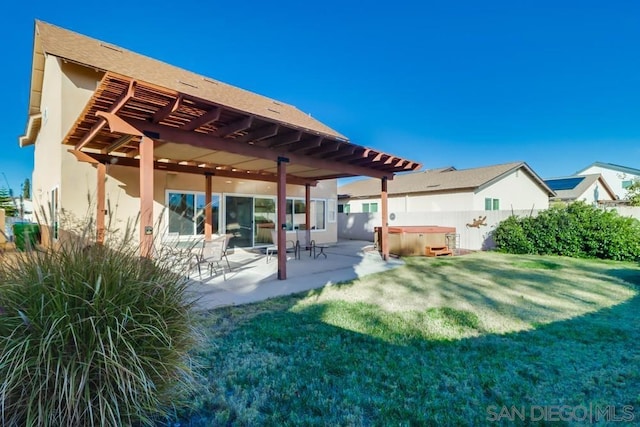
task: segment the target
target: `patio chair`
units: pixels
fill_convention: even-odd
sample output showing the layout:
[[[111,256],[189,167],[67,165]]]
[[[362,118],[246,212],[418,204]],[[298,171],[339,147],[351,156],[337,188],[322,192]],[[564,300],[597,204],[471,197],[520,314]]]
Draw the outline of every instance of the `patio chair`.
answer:
[[[307,230],[303,228],[301,230],[300,228],[296,230],[296,236],[297,240],[296,241],[297,251],[298,251],[297,255],[300,256],[301,249],[308,250],[310,255],[311,257],[314,246],[316,245],[315,240],[311,239],[307,239]]]
[[[266,256],[267,254],[266,262],[268,263],[273,253],[277,253],[278,249],[277,242],[277,230],[271,230],[271,234],[273,245],[266,248]],[[294,258],[297,258],[298,248],[297,244],[292,240],[287,239],[285,242],[285,251],[288,253],[294,252]]]
[[[223,258],[225,259],[229,269],[230,272],[231,270],[231,266],[229,261],[227,255],[228,246],[230,241],[233,236],[233,234],[226,234],[224,235],[223,254]]]
[[[217,267],[222,270],[224,280],[227,280],[222,262],[223,258],[226,258],[225,249],[227,242],[227,236],[221,236],[211,240],[204,240],[203,242],[202,249],[197,262],[200,277],[202,277],[200,264],[206,263],[210,274],[213,272],[217,275]],[[227,258],[227,263],[230,270],[230,265]]]

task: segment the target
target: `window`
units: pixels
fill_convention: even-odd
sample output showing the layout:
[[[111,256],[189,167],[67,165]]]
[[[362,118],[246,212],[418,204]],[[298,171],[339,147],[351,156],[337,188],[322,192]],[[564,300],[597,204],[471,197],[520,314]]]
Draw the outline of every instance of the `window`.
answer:
[[[485,198],[485,210],[500,210],[500,204],[499,199],[487,198]]]
[[[327,219],[329,223],[335,223],[337,219],[336,208],[336,200],[334,199],[330,199],[326,202],[328,203],[327,210]]]
[[[625,180],[620,184],[622,184],[622,188],[625,189],[629,188],[632,185],[633,181],[631,180]]]
[[[325,229],[325,202],[321,200],[312,200],[311,203],[310,217],[311,225],[311,229]]]
[[[363,212],[368,213],[373,213],[378,212],[378,204],[376,203],[363,203]]]
[[[306,220],[305,221],[306,204],[304,200],[298,199],[287,199],[286,204],[286,229],[289,230],[302,229],[307,227]],[[310,216],[310,222],[309,227],[313,230],[322,230],[326,228],[325,222],[326,218],[326,206],[324,200],[311,200],[309,208]]]
[[[202,193],[168,192],[167,196],[168,214],[168,232],[188,236],[204,234],[205,218],[205,195]],[[217,195],[212,195],[212,203],[213,219],[212,230],[215,234],[219,229],[219,211],[220,197]]]
[[[338,213],[349,213],[348,211],[349,205],[347,204],[338,204]]]

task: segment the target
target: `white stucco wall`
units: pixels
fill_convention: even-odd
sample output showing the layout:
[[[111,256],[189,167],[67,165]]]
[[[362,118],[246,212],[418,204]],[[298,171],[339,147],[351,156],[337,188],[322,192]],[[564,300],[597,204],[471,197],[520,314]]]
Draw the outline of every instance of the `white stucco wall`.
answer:
[[[593,204],[600,200],[600,201],[607,200],[612,200],[611,195],[604,189],[602,185],[599,181],[595,181],[592,185],[589,186],[577,200],[582,201],[588,204]],[[596,197],[596,188],[597,190],[597,200]]]
[[[601,174],[614,193],[621,199],[627,198],[627,191],[622,186],[622,182],[628,180],[633,180],[640,177],[639,175],[628,174],[599,166],[592,166],[580,172],[581,175],[594,174]]]
[[[481,211],[485,209],[485,198],[500,199],[500,210],[517,210],[536,209],[534,210],[547,209],[549,206],[549,195],[534,180],[529,174],[520,169],[504,177],[490,186],[479,191],[475,195],[471,210]]]

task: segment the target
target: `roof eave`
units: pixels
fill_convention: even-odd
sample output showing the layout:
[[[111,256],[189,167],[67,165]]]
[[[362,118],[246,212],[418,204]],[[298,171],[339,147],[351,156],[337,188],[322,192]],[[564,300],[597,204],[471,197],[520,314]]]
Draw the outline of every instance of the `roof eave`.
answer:
[[[30,115],[27,123],[27,127],[24,135],[19,137],[19,145],[21,148],[32,145],[34,144],[40,129],[42,120],[42,116],[41,112],[36,114]]]

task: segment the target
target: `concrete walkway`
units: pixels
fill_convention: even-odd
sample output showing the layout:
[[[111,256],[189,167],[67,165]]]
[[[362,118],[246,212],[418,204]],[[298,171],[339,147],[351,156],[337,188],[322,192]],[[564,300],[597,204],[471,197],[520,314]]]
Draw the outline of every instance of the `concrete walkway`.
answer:
[[[205,310],[223,306],[243,304],[265,300],[273,297],[306,291],[357,278],[397,267],[403,264],[401,260],[392,258],[385,262],[374,248],[371,242],[346,240],[323,249],[328,257],[321,256],[314,258],[309,256],[309,251],[302,251],[300,259],[294,259],[293,253],[288,253],[287,272],[287,280],[277,280],[277,254],[268,263],[264,251],[235,249],[233,254],[228,255],[231,266],[231,272],[225,267],[226,280],[220,272],[212,278],[207,270],[206,265],[202,265],[202,278],[196,272],[192,274],[190,288],[194,296],[198,299],[197,308]]]

